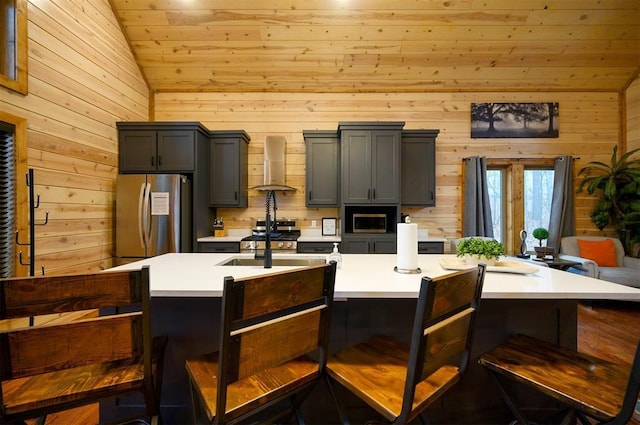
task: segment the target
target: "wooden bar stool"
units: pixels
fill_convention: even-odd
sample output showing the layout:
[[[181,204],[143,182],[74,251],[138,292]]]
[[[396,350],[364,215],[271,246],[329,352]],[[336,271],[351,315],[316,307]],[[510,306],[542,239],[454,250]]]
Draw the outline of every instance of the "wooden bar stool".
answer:
[[[404,424],[423,414],[426,409],[459,381],[468,363],[473,334],[474,321],[483,287],[485,267],[483,263],[477,267],[436,278],[422,277],[415,315],[410,347],[389,337],[379,336],[330,356],[327,365],[327,381],[343,423],[349,423],[345,411],[333,385],[338,383],[362,400],[390,422]]]
[[[143,395],[145,406],[137,417],[151,418],[153,424],[159,421],[159,405],[163,366],[163,356],[167,339],[161,337],[152,339],[149,305],[149,271],[146,267],[140,270],[77,275],[10,278],[0,280],[0,319],[25,319],[25,324],[29,317],[61,313],[80,312],[77,318],[63,321],[49,321],[36,317],[34,326],[25,326],[0,332],[0,424],[38,417],[36,423],[43,424],[48,414],[100,401],[104,399],[139,393]],[[100,315],[81,312],[95,309],[111,310]],[[121,418],[125,421],[135,418]]]
[[[631,368],[600,359],[524,335],[516,335],[501,345],[481,356],[479,363],[485,367],[494,378],[506,403],[520,424],[528,424],[514,398],[507,390],[506,382],[513,381],[534,389],[560,402],[567,407],[565,418],[576,417],[585,425],[594,423],[587,418],[593,418],[601,424],[626,424],[632,416],[640,388],[640,341],[637,347],[633,363]]]
[[[204,420],[220,424],[244,422],[253,416],[268,424],[285,415],[295,414],[299,423],[304,423],[299,407],[325,370],[335,279],[336,263],[332,263],[242,279],[225,278],[223,296],[219,351],[187,360],[186,367],[190,380],[196,422],[204,415]],[[280,404],[287,406],[280,410]]]

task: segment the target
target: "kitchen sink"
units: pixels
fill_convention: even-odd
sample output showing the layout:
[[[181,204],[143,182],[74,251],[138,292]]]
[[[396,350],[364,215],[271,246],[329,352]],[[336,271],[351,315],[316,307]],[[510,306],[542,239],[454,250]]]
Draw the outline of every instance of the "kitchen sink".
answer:
[[[272,266],[307,266],[325,264],[326,262],[326,257],[304,257],[272,257]],[[264,266],[264,259],[257,259],[250,257],[232,257],[216,265],[223,266]]]

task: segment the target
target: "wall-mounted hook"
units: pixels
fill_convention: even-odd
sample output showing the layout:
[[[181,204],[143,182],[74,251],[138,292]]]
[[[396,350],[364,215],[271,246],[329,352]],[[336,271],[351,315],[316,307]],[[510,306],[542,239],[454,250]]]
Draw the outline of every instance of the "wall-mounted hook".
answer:
[[[23,256],[21,250],[19,253],[19,261],[21,265],[25,266],[29,266],[31,265],[30,261],[29,263],[24,263],[23,260]]]
[[[42,223],[34,223],[34,225],[40,225],[38,226],[46,225],[48,223],[48,219],[49,213],[47,210],[45,213],[45,221]]]
[[[16,245],[25,246],[31,245],[30,244],[29,242],[25,243],[23,243],[19,242],[19,231],[16,231],[15,234],[15,241]]]

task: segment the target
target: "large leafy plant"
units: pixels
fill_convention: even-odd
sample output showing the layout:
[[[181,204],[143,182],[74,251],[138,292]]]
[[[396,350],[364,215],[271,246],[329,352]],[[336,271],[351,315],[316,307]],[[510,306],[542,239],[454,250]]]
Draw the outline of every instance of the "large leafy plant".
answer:
[[[640,152],[640,148],[632,150],[618,157],[618,145],[613,148],[610,164],[597,161],[590,162],[579,171],[578,175],[585,175],[578,188],[578,192],[585,190],[590,194],[599,193],[599,199],[591,215],[592,221],[601,230],[611,224],[624,246],[627,255],[633,255],[633,248],[636,243],[640,243],[640,158],[632,158],[636,153]]]

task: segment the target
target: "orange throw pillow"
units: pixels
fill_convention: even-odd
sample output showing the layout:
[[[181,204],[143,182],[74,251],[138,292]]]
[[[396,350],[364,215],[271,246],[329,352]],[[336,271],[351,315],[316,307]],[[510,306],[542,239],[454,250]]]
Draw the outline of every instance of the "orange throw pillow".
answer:
[[[618,267],[616,256],[615,246],[612,240],[608,239],[598,241],[577,239],[580,255],[580,257],[590,259],[597,263],[601,267]]]

